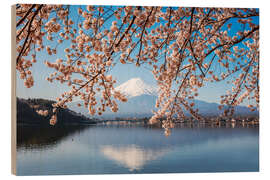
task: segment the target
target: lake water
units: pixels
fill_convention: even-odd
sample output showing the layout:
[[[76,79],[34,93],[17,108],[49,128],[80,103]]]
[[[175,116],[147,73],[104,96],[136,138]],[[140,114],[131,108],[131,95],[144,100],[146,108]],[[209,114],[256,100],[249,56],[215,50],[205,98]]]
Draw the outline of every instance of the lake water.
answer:
[[[199,172],[234,172],[259,171],[259,132],[258,128],[227,128],[223,127],[219,128],[191,128],[185,127],[173,129],[171,136],[165,138],[163,129],[150,127],[138,126],[71,126],[47,128],[42,128],[34,126],[18,126],[18,133],[17,158],[17,175],[44,175],[67,174],[108,174],[115,173],[119,174],[124,173],[176,173]]]

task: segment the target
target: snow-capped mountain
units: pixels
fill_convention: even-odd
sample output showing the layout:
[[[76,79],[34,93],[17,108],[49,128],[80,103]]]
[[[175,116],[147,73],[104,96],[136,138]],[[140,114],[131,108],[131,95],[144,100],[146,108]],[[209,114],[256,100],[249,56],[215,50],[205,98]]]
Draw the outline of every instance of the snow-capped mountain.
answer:
[[[158,92],[157,87],[151,86],[147,84],[142,80],[139,78],[133,78],[115,88],[115,90],[117,90],[124,94],[128,97],[134,97],[144,95],[148,95],[157,96]]]
[[[133,78],[115,88],[115,90],[118,90],[127,96],[128,100],[127,102],[122,102],[118,101],[118,105],[119,109],[117,113],[113,113],[108,109],[102,116],[104,118],[113,119],[116,117],[149,117],[153,115],[151,110],[156,110],[155,106],[156,98],[157,100],[158,91],[157,87],[149,85],[139,78]],[[195,104],[195,108],[199,108],[199,113],[203,115],[218,115],[222,113],[222,111],[218,109],[219,104],[215,103],[211,103],[199,100],[194,100]],[[248,108],[243,106],[237,106],[235,109],[235,114],[241,114],[245,115],[252,114],[257,114],[259,111],[250,112]],[[75,111],[83,114],[88,115],[88,111],[87,108],[77,107],[77,102],[70,104],[69,108]],[[189,113],[184,110],[184,113],[188,115]]]

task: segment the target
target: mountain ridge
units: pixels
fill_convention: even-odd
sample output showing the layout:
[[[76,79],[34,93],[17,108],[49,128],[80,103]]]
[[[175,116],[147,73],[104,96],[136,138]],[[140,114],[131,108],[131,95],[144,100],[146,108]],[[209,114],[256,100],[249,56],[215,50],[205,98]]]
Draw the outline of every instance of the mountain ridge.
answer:
[[[20,98],[17,97],[16,102],[17,110],[16,114],[17,120],[17,125],[20,124],[33,124],[43,126],[50,126],[50,119],[53,114],[53,108],[52,104],[56,102],[55,101],[39,98],[31,98],[26,99]],[[73,111],[67,108],[67,109],[60,108],[57,114],[57,122],[55,126],[57,126],[61,124],[95,124],[96,122],[92,119],[83,115]],[[37,110],[45,110],[49,111],[47,116],[43,116],[37,113]]]
[[[133,78],[115,88],[127,96],[128,101],[124,103],[118,101],[118,105],[119,109],[117,113],[113,113],[108,109],[104,112],[102,116],[94,116],[100,118],[108,118],[112,119],[118,117],[148,117],[153,115],[152,110],[158,110],[155,108],[155,104],[158,94],[157,88],[155,86],[151,86],[147,84],[139,78]],[[222,114],[223,110],[219,110],[218,107],[221,104],[215,103],[211,103],[204,101],[195,99],[193,100],[195,104],[194,109],[199,108],[199,114],[207,116],[217,116]],[[258,111],[252,112],[246,107],[244,106],[235,106],[235,115],[244,114],[242,115],[258,114]],[[88,115],[88,110],[85,108],[81,108],[77,107],[75,103],[70,105],[70,108],[78,112]],[[184,110],[184,114],[188,115],[188,111]]]

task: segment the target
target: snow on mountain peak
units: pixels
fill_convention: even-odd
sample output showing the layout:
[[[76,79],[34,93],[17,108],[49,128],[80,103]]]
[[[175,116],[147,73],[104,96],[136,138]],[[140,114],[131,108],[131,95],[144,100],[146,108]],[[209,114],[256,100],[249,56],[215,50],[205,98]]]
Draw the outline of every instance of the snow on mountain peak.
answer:
[[[133,97],[143,95],[152,95],[156,96],[158,91],[156,87],[146,84],[144,81],[139,78],[133,78],[115,88],[115,90],[117,90],[129,97]]]

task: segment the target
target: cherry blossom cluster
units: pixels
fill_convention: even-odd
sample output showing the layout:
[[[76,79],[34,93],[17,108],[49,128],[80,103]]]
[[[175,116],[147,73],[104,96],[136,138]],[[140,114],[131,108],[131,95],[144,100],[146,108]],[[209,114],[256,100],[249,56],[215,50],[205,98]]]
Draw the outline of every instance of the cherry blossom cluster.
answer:
[[[36,57],[36,53],[45,49],[46,49],[49,55],[56,54],[56,49],[48,46],[46,48],[44,45],[44,36],[50,41],[54,41],[53,35],[60,31],[65,33],[68,31],[67,26],[65,26],[66,17],[69,15],[68,8],[61,5],[54,5],[32,4],[18,4],[16,7],[16,37],[17,49],[16,68],[20,74],[20,78],[24,80],[25,87],[31,88],[34,84],[34,79],[30,69],[37,60]],[[53,16],[57,14],[57,18]],[[62,41],[61,39],[58,40]]]
[[[48,114],[48,110],[36,110],[36,113],[43,116],[47,116]]]

